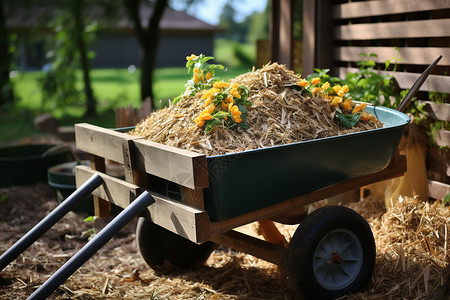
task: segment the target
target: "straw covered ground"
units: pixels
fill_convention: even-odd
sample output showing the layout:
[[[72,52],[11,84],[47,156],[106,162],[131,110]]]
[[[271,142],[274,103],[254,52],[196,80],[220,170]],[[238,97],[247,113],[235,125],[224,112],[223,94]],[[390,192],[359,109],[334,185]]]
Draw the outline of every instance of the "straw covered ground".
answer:
[[[206,264],[187,271],[174,270],[169,267],[156,271],[149,269],[137,253],[134,237],[135,222],[132,222],[57,289],[49,299],[293,299],[293,292],[285,275],[276,266],[251,256],[221,247],[213,252]],[[375,271],[370,285],[358,294],[350,296],[344,299],[446,299],[432,294],[442,290],[449,276],[442,273],[443,268],[449,264],[448,232],[450,216],[450,208],[439,201],[426,203],[408,197],[386,212],[382,200],[370,198],[349,205],[369,221],[374,234],[377,247],[377,257]],[[82,237],[82,232],[93,226],[82,221],[87,216],[70,213],[0,273],[0,299],[25,299],[79,249],[87,242],[86,237]],[[31,186],[0,188],[0,196],[7,195],[7,199],[0,204],[0,250],[1,254],[57,205],[54,191],[46,184],[40,183]],[[278,226],[289,241],[297,226]],[[241,229],[256,236],[255,224],[251,224]],[[101,219],[96,221],[95,227],[99,231],[108,220]]]

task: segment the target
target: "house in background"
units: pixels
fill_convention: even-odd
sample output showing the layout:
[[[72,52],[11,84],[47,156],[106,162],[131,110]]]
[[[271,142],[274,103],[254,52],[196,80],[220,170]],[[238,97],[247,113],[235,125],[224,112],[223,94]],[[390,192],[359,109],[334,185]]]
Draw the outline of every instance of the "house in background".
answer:
[[[221,31],[220,27],[206,23],[183,12],[177,11],[167,7],[160,22],[160,39],[156,61],[156,67],[183,67],[186,62],[185,57],[193,53],[198,54],[213,55],[213,46],[215,34]],[[43,20],[50,20],[54,7],[46,6],[39,7],[24,7],[17,9],[12,13],[8,14],[7,24],[8,30],[17,34],[17,47],[15,61],[17,67],[22,70],[33,70],[40,69],[47,63],[45,41],[49,35],[55,34],[51,28],[46,27]],[[126,68],[131,65],[140,66],[140,47],[134,31],[133,23],[124,10],[119,17],[112,21],[99,23],[95,41],[94,40],[89,48],[97,53],[92,61],[92,68]],[[149,6],[143,6],[140,11],[142,24],[146,29],[148,20],[153,8]],[[93,14],[95,14],[95,8],[93,8]]]

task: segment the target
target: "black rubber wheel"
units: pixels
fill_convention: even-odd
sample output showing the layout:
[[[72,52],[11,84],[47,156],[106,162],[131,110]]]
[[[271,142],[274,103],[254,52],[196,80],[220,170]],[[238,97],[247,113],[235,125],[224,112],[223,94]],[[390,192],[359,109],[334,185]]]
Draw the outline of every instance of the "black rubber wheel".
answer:
[[[202,244],[197,244],[158,225],[142,217],[140,217],[137,223],[136,234],[136,240],[139,253],[146,263],[152,268],[157,268],[163,265],[166,260],[176,267],[183,269],[191,268],[197,264],[204,263],[214,249],[215,244],[211,242],[206,242]]]
[[[375,263],[376,249],[373,235],[369,225],[358,213],[346,207],[338,206],[327,206],[318,209],[306,217],[297,229],[293,237],[288,250],[287,267],[290,280],[296,293],[303,299],[334,299],[360,290],[371,278]]]

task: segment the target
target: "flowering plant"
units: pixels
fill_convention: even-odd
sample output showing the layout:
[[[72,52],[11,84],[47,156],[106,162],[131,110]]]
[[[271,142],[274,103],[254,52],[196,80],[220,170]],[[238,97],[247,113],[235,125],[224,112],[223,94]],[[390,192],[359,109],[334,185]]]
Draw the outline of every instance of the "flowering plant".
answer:
[[[322,79],[324,77],[329,80],[329,76],[317,77],[308,76],[308,79],[302,79],[297,83],[302,89],[310,94],[314,97],[318,95],[329,101],[330,106],[335,107],[335,114],[339,121],[346,127],[351,128],[360,120],[369,120],[373,117],[368,113],[364,111],[368,103],[354,103],[351,98],[349,92],[349,87],[345,85],[334,84],[333,87],[330,82]]]
[[[240,127],[244,129],[248,128],[246,121],[247,106],[251,106],[252,104],[248,99],[248,88],[243,85],[239,85],[235,83],[227,83],[223,81],[218,81],[214,83],[212,88],[204,91],[202,98],[204,101],[204,105],[205,109],[201,112],[199,116],[194,120],[199,127],[205,126],[205,132],[208,133],[215,126],[221,124],[229,128]]]
[[[215,75],[215,70],[218,69],[224,70],[226,68],[222,65],[216,64],[209,64],[208,61],[214,58],[213,57],[202,55],[204,54],[196,55],[192,54],[186,57],[186,67],[188,70],[188,75],[193,69],[193,77],[185,84],[186,90],[180,95],[173,100],[172,104],[176,104],[182,97],[186,97],[193,96],[198,92],[202,90],[211,88],[213,83],[218,80],[214,77]]]

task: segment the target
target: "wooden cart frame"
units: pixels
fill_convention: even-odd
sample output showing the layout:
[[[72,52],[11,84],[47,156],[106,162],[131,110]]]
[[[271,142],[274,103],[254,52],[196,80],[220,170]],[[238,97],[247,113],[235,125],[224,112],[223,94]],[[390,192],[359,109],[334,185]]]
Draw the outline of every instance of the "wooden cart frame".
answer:
[[[204,155],[163,145],[124,133],[87,124],[76,124],[75,129],[77,148],[91,154],[91,167],[81,166],[76,167],[77,186],[81,185],[94,174],[98,174],[104,179],[104,184],[93,192],[96,215],[100,217],[107,216],[110,210],[109,202],[124,209],[148,187],[148,174],[154,175],[180,185],[182,198],[181,202],[159,194],[151,193],[156,202],[147,209],[152,222],[165,228],[196,243],[209,241],[241,251],[273,263],[283,266],[287,248],[235,231],[237,227],[260,220],[267,219],[287,224],[299,224],[306,214],[304,209],[305,205],[377,182],[403,175],[406,170],[406,158],[397,152],[387,168],[375,173],[325,188],[222,221],[212,221],[204,208],[203,189],[208,188],[208,172],[206,156]],[[118,179],[105,173],[105,160],[110,160],[123,165],[125,170],[125,180]]]

